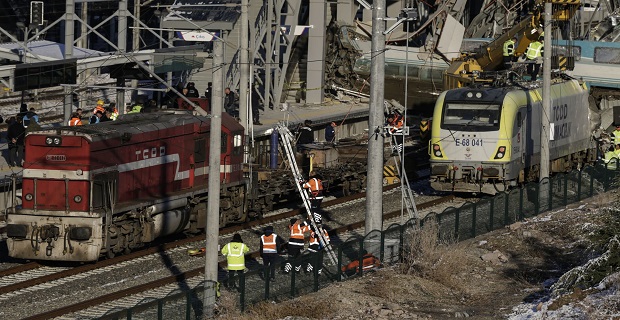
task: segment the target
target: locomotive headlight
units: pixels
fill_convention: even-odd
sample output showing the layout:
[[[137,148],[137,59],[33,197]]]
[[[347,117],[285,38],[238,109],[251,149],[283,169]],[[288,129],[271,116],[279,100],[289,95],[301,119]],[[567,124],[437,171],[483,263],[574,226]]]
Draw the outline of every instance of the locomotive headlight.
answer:
[[[481,92],[477,92],[475,96],[477,97],[475,98],[482,98],[482,93]]]
[[[433,154],[437,157],[443,157],[443,155],[440,149],[440,146],[437,144],[433,144]]]
[[[75,197],[74,195],[74,200],[76,203],[80,203],[82,201],[82,197],[80,195],[76,195]]]
[[[468,97],[466,98],[473,98],[473,93],[472,92],[468,92],[466,96]]]
[[[26,194],[24,198],[26,199],[24,200],[31,201],[33,200],[33,195],[31,193],[27,193],[29,194]]]
[[[46,145],[57,145],[55,146],[61,145],[62,140],[61,137],[46,137],[45,141]]]
[[[505,156],[506,148],[505,146],[500,146],[497,151],[495,156],[494,159],[501,159]]]

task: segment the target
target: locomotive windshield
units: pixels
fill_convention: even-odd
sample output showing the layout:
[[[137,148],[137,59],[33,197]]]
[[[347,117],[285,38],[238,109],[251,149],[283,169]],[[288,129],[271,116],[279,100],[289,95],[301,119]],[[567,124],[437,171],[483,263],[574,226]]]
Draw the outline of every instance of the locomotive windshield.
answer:
[[[465,131],[491,131],[498,130],[499,126],[500,112],[500,104],[481,104],[459,103],[446,103],[444,107],[443,117],[442,121],[441,128],[446,129]]]

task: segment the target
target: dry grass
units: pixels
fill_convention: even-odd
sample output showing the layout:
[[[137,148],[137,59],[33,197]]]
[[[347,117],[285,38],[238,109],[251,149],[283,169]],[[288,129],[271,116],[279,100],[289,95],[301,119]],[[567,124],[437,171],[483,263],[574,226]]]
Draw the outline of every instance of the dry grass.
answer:
[[[467,259],[465,251],[453,245],[457,241],[448,239],[440,239],[438,235],[438,225],[435,223],[428,223],[417,231],[412,233],[409,239],[410,247],[408,251],[404,255],[404,262],[400,267],[401,272],[417,276],[434,281],[450,288],[457,289],[461,289],[462,283],[454,276],[461,273],[467,267],[463,264]]]
[[[247,307],[245,312],[241,314],[238,304],[238,295],[229,292],[223,293],[218,302],[218,319],[231,320],[254,320],[258,319],[265,320],[272,320],[281,319],[286,316],[307,317],[309,316],[308,306],[312,308],[311,314],[312,318],[327,319],[336,312],[334,304],[326,303],[323,296],[312,294],[296,299],[290,300],[285,303],[278,303],[267,301],[261,302]]]

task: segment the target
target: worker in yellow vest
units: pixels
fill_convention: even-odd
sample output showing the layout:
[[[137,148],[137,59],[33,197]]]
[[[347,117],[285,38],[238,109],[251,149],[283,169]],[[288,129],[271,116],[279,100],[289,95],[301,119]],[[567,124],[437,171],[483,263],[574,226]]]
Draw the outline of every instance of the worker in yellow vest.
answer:
[[[527,71],[531,77],[531,81],[536,81],[538,73],[539,73],[541,64],[540,59],[544,54],[544,46],[543,41],[544,41],[543,37],[539,37],[539,39],[530,43],[527,48],[525,54],[527,62],[528,62],[527,67]]]
[[[228,278],[225,284],[228,287],[236,287],[235,276],[242,277],[245,269],[245,256],[249,251],[248,246],[243,243],[241,236],[236,232],[233,237],[231,242],[224,246],[221,251],[222,255],[226,256],[227,260],[228,272]]]
[[[504,69],[510,69],[512,66],[512,62],[514,62],[517,60],[515,54],[514,56],[516,43],[517,42],[517,38],[518,37],[514,36],[504,42],[503,47],[503,57]]]

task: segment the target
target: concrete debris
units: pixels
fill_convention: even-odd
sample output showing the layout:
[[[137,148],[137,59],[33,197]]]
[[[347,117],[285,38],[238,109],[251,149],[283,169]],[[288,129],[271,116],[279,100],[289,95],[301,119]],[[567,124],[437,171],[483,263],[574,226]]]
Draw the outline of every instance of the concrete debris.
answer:
[[[512,231],[516,230],[522,227],[523,223],[521,222],[516,222],[512,224],[507,227]]]

